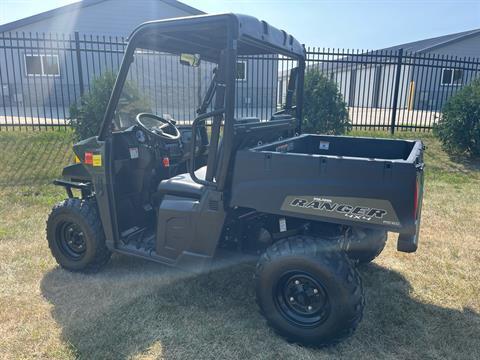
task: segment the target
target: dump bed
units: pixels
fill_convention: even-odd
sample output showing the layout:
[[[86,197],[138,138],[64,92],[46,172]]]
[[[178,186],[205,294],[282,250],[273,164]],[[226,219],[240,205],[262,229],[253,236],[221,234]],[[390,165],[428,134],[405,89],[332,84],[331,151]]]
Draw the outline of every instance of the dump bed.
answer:
[[[416,245],[423,190],[423,145],[421,141],[382,139],[356,137],[316,135],[306,134],[270,144],[238,151],[235,159],[230,206],[253,208],[260,212],[325,221],[348,225],[358,225],[375,228],[381,228],[403,234],[404,238]]]

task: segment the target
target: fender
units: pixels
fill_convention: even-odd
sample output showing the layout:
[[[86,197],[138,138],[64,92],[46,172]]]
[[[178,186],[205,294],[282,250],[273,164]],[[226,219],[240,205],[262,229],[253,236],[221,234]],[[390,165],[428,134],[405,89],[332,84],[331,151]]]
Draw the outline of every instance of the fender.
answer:
[[[82,163],[75,163],[77,164],[72,164],[65,167],[62,172],[62,176],[64,179],[68,179],[72,181],[76,181],[87,182],[92,181],[91,176],[85,167]]]

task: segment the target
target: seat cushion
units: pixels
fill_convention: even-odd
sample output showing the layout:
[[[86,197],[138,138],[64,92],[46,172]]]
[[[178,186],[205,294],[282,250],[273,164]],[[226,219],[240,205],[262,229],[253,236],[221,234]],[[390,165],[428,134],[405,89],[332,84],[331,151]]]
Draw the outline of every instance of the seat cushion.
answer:
[[[184,173],[168,179],[161,181],[158,187],[158,192],[162,194],[166,194],[196,198],[200,198],[203,192],[204,185],[194,182],[189,173]],[[205,166],[195,171],[195,175],[200,179],[205,180],[206,174],[206,166]]]

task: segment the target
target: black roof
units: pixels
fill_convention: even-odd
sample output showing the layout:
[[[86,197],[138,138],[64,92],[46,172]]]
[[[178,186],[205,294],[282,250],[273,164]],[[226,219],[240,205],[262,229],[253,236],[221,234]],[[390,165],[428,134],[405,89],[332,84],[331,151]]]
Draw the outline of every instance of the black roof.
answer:
[[[135,47],[165,51],[175,53],[184,52],[187,47],[190,52],[200,54],[206,58],[217,59],[220,51],[225,47],[228,31],[232,31],[233,38],[238,40],[237,51],[239,55],[276,54],[281,54],[298,58],[305,58],[304,46],[291,35],[282,30],[276,28],[264,21],[260,21],[252,16],[228,13],[224,14],[192,16],[146,22],[137,27],[130,36],[130,40],[135,43]]]
[[[1,25],[0,26],[0,32],[6,32],[14,30],[18,28],[65,13],[73,11],[78,9],[87,7],[111,0],[84,0],[56,8],[52,10],[47,11],[27,17],[11,22]],[[206,14],[202,11],[197,9],[183,3],[179,1],[173,0],[158,0],[177,8],[193,15]]]

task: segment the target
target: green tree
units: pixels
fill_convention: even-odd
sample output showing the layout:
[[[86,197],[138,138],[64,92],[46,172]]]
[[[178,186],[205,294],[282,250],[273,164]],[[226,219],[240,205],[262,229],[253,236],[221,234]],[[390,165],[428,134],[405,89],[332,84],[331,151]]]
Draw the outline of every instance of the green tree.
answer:
[[[442,110],[442,115],[438,123],[434,127],[434,134],[438,137],[442,144],[445,151],[452,155],[465,155],[475,157],[480,156],[480,79],[477,79],[460,90],[453,96],[449,98]]]
[[[79,104],[74,104],[70,106],[70,116],[71,124],[74,129],[77,139],[83,139],[97,135],[99,131],[116,79],[116,75],[110,72],[106,72],[94,80],[91,85],[91,89],[82,96]],[[131,122],[139,112],[148,111],[149,106],[147,102],[141,95],[136,86],[129,82],[125,82],[117,111],[117,117],[129,118]]]
[[[313,132],[327,134],[343,134],[351,128],[349,120],[347,106],[335,82],[329,79],[319,71],[314,69],[309,69],[305,75],[304,98],[304,122],[303,129],[307,132]]]

